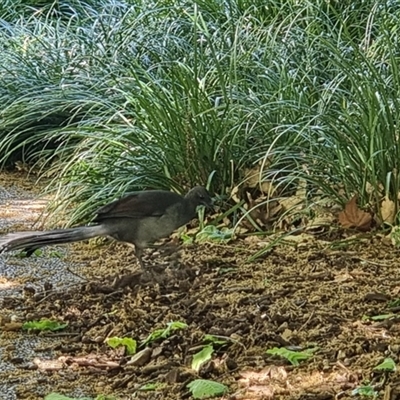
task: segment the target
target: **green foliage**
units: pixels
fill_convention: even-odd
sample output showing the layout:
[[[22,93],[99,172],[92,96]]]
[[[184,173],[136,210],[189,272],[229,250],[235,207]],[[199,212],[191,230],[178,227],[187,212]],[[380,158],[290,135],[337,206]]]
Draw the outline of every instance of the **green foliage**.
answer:
[[[146,339],[143,343],[143,345],[146,345],[152,342],[161,338],[164,339],[168,337],[174,332],[178,330],[186,329],[187,328],[187,324],[178,321],[175,321],[168,323],[166,328],[164,329],[158,329],[152,332]]]
[[[387,371],[392,372],[396,371],[396,364],[392,358],[385,358],[385,360],[380,364],[375,367],[374,366],[374,370],[383,370]]]
[[[203,339],[203,341],[213,343],[211,344],[219,345],[223,345],[227,343],[228,343],[228,339],[224,337],[214,335],[206,334]]]
[[[379,215],[382,196],[396,200],[400,187],[400,145],[396,117],[400,112],[400,73],[396,48],[400,10],[394,3],[369,0],[351,2],[325,1],[269,1],[212,2],[107,0],[59,2],[7,0],[0,4],[0,49],[2,56],[0,67],[0,156],[3,162],[10,163],[17,159],[33,163],[38,172],[53,178],[49,188],[57,194],[51,210],[68,212],[70,225],[87,218],[98,206],[131,190],[146,188],[169,188],[181,192],[193,184],[205,184],[211,176],[211,190],[221,193],[243,181],[245,168],[261,163],[260,181],[272,181],[281,196],[291,195],[301,179],[308,183],[304,206],[325,205],[327,200],[343,205],[354,193],[359,193],[361,205],[368,205]],[[224,240],[229,234],[211,233],[214,240]],[[239,207],[236,213],[247,213]]]
[[[27,258],[27,254],[29,254],[25,251],[20,251],[16,256],[16,257],[21,258]],[[38,257],[42,256],[43,252],[43,250],[41,249],[37,249],[33,252],[33,256],[34,255]]]
[[[206,225],[196,236],[196,241],[200,242],[209,241],[221,243],[221,242],[226,243],[230,241],[233,237],[234,231],[233,229],[224,228],[220,229],[213,225]]]
[[[39,331],[57,331],[65,329],[68,325],[68,323],[63,323],[56,321],[47,319],[43,319],[39,321],[32,321],[26,322],[22,325],[22,329],[26,330]]]
[[[266,350],[267,354],[276,355],[284,358],[288,360],[292,365],[297,366],[299,365],[300,361],[307,360],[312,357],[314,352],[317,350],[316,348],[303,350],[304,351],[295,351],[289,350],[285,348],[275,348],[277,347],[270,349]]]
[[[166,386],[166,384],[164,383],[157,382],[153,383],[148,383],[144,385],[140,386],[139,391],[156,391],[164,389]]]
[[[205,345],[202,350],[195,354],[194,355],[192,361],[191,368],[196,371],[199,371],[202,365],[210,360],[211,360],[214,349],[212,345]]]
[[[378,392],[376,392],[372,385],[362,385],[353,390],[352,393],[353,396],[370,397],[375,398],[378,396]]]
[[[383,314],[379,315],[371,316],[364,315],[362,318],[363,321],[369,321],[367,320],[378,321],[382,321],[388,319],[390,319],[396,317],[396,314],[390,313],[388,314]]]
[[[124,346],[128,355],[132,355],[136,353],[137,344],[135,339],[125,337],[125,338],[116,337],[106,338],[106,343],[111,347],[114,349],[118,347],[119,346]]]
[[[198,399],[202,399],[216,396],[220,396],[228,392],[228,388],[224,385],[220,383],[214,381],[199,379],[190,382],[187,386],[192,394],[193,398]]]
[[[394,299],[388,302],[388,308],[392,308],[399,307],[400,305],[400,298],[395,298],[397,299]]]

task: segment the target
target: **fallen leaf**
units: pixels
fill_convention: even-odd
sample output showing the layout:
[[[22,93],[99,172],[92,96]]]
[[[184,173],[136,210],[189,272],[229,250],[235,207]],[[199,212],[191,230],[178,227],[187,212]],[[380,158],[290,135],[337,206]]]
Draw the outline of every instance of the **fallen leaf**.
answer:
[[[250,169],[245,169],[244,187],[253,188],[259,189],[262,193],[265,193],[272,197],[276,189],[270,181],[263,181],[263,170],[267,166],[259,164]]]
[[[394,221],[396,214],[396,208],[395,203],[386,196],[384,200],[382,201],[381,206],[380,212],[381,212],[382,221],[387,223],[391,225]]]
[[[342,226],[347,229],[353,228],[362,231],[367,231],[371,228],[372,216],[371,214],[362,210],[357,206],[357,202],[358,196],[356,195],[345,205],[345,209],[339,213],[339,221]]]

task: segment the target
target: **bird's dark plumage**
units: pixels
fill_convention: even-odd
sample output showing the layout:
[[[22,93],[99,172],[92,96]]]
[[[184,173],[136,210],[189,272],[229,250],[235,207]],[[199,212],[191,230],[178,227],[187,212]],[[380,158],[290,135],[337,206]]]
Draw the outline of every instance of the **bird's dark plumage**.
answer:
[[[143,263],[141,258],[143,249],[150,243],[168,236],[179,227],[186,224],[196,216],[196,211],[198,206],[212,207],[212,200],[206,189],[201,186],[195,186],[184,197],[172,192],[159,190],[136,192],[106,205],[99,209],[92,225],[48,231],[20,232],[8,234],[0,238],[0,253],[20,249],[24,249],[31,255],[37,248],[48,245],[80,241],[99,236],[110,236],[119,241],[125,242],[135,246],[136,254],[142,267]]]

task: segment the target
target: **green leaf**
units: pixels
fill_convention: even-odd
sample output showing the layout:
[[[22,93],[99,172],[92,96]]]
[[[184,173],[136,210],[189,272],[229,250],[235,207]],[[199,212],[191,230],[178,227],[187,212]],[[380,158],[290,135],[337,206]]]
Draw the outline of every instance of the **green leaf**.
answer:
[[[164,339],[170,336],[173,331],[179,330],[187,328],[188,325],[182,322],[177,321],[173,321],[173,322],[168,323],[166,328],[164,329],[158,329],[154,331],[147,337],[143,343],[143,345],[145,345],[160,338]]]
[[[317,349],[318,348],[308,349],[301,352],[300,352],[289,350],[285,348],[279,348],[275,347],[266,351],[268,353],[266,354],[276,355],[280,356],[288,360],[292,365],[297,366],[298,366],[300,361],[309,359]]]
[[[59,259],[63,258],[63,254],[61,252],[57,251],[52,251],[49,253],[49,257],[54,258],[59,258]],[[35,256],[36,254],[37,256],[36,251],[40,249],[38,249],[34,252]]]
[[[56,331],[64,329],[68,326],[68,323],[63,323],[56,321],[45,319],[38,321],[30,321],[26,322],[22,325],[22,329],[28,330],[45,331]]]
[[[218,274],[221,275],[223,275],[228,274],[232,272],[236,272],[237,268],[231,267],[227,267],[225,268],[221,268],[218,270]]]
[[[45,396],[44,400],[78,400],[80,399],[73,398],[59,394],[56,393],[52,393]]]
[[[188,235],[185,233],[183,233],[180,237],[180,238],[186,246],[187,245],[192,244],[194,240],[193,241],[193,237]]]
[[[153,383],[148,383],[138,388],[140,389],[137,390],[142,391],[155,391],[163,389],[167,385],[164,383],[157,382]]]
[[[27,258],[27,253],[26,251],[22,251],[17,254],[16,253],[16,257],[21,258]],[[41,249],[37,249],[33,252],[33,256],[34,255],[38,257],[42,256],[43,252],[43,250]]]
[[[393,359],[391,358],[385,358],[383,362],[374,368],[374,370],[385,370],[393,372],[396,370],[396,365]]]
[[[352,393],[353,396],[360,395],[358,396],[375,397],[379,394],[374,390],[374,388],[373,387],[369,385],[364,385],[366,386],[361,386],[353,390]]]
[[[126,348],[127,354],[132,355],[136,353],[137,344],[136,340],[127,337],[123,338],[117,337],[113,337],[106,339],[106,343],[111,347],[115,349],[119,346],[123,346]]]
[[[196,240],[199,242],[203,242],[208,240],[216,242],[227,242],[232,239],[234,233],[234,229],[222,228],[220,231],[216,226],[212,225],[208,225],[196,235]]]
[[[363,321],[371,320],[374,321],[379,321],[389,319],[395,316],[396,316],[396,314],[390,313],[388,314],[384,314],[373,316],[368,316],[364,315],[362,318]]]
[[[214,349],[212,345],[206,345],[203,349],[194,355],[193,358],[191,366],[192,369],[198,372],[203,364],[210,360],[212,356]]]
[[[216,344],[220,344],[220,345],[228,343],[228,340],[222,337],[217,336],[208,334],[206,334],[203,339],[204,341],[209,342]]]
[[[201,399],[209,397],[219,396],[224,394],[228,392],[228,387],[220,383],[214,381],[208,380],[198,379],[188,383],[187,387],[190,391],[195,399]]]
[[[399,307],[400,305],[400,299],[393,299],[395,300],[391,300],[388,304],[389,309],[390,308]]]

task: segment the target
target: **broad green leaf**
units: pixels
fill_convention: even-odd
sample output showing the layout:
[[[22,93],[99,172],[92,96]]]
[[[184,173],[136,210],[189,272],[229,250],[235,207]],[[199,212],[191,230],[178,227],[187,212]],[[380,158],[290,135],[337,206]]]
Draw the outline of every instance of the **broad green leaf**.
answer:
[[[279,348],[275,347],[266,351],[268,353],[266,354],[276,355],[280,356],[288,360],[292,365],[297,366],[298,366],[300,361],[309,359],[317,349],[316,348],[312,349],[308,349],[300,352],[296,351],[289,350],[285,348]]]
[[[117,337],[112,337],[107,339],[106,338],[106,343],[111,347],[115,349],[115,348],[119,346],[123,346],[126,348],[127,354],[132,355],[136,353],[137,344],[136,340],[127,337],[123,338]]]
[[[145,345],[160,338],[164,339],[170,336],[174,331],[183,329],[187,328],[187,324],[178,321],[175,321],[168,323],[166,328],[164,329],[158,329],[149,334],[149,335],[142,344]]]
[[[383,362],[374,368],[374,370],[385,370],[390,371],[392,372],[396,370],[396,364],[392,358],[386,358]]]
[[[196,240],[199,242],[210,240],[210,241],[219,242],[227,242],[232,239],[234,233],[234,229],[222,228],[220,231],[216,226],[212,225],[207,225],[205,228],[196,235]]]
[[[212,345],[206,345],[202,350],[194,355],[193,358],[191,367],[196,371],[200,371],[199,370],[203,364],[210,360],[214,350]]]
[[[195,399],[201,399],[216,396],[220,396],[228,392],[228,387],[220,383],[214,381],[208,380],[198,379],[188,383],[187,387],[190,391]]]
[[[38,321],[31,321],[25,322],[22,326],[22,328],[26,330],[47,331],[56,331],[61,330],[67,327],[69,323],[63,323],[56,321],[45,319]]]

